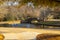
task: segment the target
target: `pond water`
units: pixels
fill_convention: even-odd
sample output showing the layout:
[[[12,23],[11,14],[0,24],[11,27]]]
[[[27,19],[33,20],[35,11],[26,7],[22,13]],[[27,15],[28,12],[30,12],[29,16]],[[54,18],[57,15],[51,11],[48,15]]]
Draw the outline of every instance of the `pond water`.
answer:
[[[35,27],[37,25],[30,24],[26,24],[22,23],[24,24],[0,24],[0,27],[27,27],[25,28]]]
[[[36,26],[32,24],[12,24],[12,27],[22,27],[31,28],[32,26],[32,28]]]
[[[0,24],[0,27],[16,27],[27,28],[51,28],[60,29],[60,26],[51,26],[41,25],[37,25],[25,23],[21,23],[23,24]]]

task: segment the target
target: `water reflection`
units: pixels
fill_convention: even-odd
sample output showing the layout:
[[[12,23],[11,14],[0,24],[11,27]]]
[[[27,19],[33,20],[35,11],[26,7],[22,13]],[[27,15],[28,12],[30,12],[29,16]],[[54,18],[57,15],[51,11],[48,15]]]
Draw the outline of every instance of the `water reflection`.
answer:
[[[12,27],[22,27],[31,28],[32,26],[32,28],[36,26],[32,24],[12,24]]]
[[[45,26],[41,25],[37,25],[31,24],[24,23],[20,24],[0,24],[0,27],[16,27],[27,28],[46,28],[44,29],[48,28],[53,29],[51,28],[60,29],[60,27],[58,26],[49,26],[43,25]]]
[[[21,27],[32,28],[36,26],[32,24],[31,24],[0,24],[0,27]]]

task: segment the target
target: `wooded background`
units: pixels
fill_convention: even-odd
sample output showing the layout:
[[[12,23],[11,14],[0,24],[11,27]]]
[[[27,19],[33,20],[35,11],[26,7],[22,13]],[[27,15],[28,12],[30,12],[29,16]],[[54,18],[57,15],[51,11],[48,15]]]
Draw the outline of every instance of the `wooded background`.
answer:
[[[49,16],[51,17],[52,14],[54,16],[51,18],[59,19],[60,19],[60,1],[58,0],[0,0],[0,21],[10,21],[19,20],[23,20],[29,17],[38,18],[42,19],[44,16],[45,19],[50,18],[47,16],[51,15]]]

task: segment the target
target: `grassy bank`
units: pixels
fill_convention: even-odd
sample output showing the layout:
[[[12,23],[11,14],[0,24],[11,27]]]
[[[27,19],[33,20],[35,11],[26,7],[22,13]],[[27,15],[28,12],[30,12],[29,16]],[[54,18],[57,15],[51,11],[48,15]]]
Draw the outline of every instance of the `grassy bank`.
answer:
[[[41,25],[52,26],[60,26],[60,21],[39,21],[41,22],[37,23],[37,25]]]
[[[16,20],[18,21],[8,21],[0,22],[0,24],[17,24],[21,23],[21,20]]]

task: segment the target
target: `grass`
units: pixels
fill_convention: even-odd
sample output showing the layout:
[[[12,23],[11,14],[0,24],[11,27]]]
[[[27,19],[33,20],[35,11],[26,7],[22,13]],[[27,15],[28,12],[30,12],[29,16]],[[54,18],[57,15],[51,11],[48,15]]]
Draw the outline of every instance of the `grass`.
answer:
[[[60,26],[60,21],[40,21],[40,22],[36,24],[40,25],[44,25],[55,26]]]
[[[16,20],[18,21],[8,21],[0,22],[0,24],[18,24],[22,21],[20,20]]]

